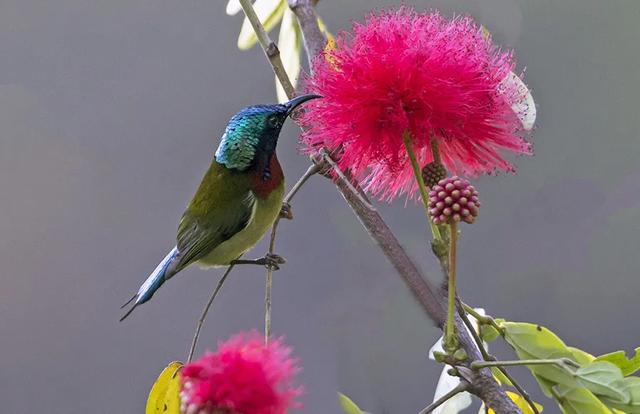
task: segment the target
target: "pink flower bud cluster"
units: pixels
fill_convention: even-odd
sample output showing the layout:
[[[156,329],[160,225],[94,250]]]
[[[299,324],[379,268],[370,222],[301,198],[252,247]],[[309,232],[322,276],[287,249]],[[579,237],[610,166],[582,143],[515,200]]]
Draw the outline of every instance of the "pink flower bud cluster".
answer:
[[[452,176],[441,180],[432,189],[429,193],[429,213],[432,219],[435,224],[448,224],[463,221],[467,223],[473,223],[478,215],[480,204],[477,191],[468,181],[457,176]]]

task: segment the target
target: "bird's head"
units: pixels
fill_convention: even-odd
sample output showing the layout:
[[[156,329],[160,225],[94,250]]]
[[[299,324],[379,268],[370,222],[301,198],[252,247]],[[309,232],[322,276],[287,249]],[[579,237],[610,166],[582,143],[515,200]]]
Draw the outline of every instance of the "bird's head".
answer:
[[[301,104],[312,99],[320,98],[319,95],[310,94],[298,96],[283,104],[256,105],[247,107],[241,110],[232,117],[227,126],[218,148],[215,154],[215,158],[218,163],[224,164],[227,168],[242,171],[246,170],[261,159],[268,159],[275,150],[281,129],[287,117]]]

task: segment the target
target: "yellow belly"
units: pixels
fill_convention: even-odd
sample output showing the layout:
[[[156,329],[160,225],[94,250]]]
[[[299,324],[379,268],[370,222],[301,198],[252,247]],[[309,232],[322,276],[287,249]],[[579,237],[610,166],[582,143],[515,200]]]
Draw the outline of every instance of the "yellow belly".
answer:
[[[253,215],[248,225],[242,230],[224,242],[219,245],[208,254],[197,262],[200,266],[205,267],[220,266],[229,265],[231,261],[239,258],[243,254],[257,244],[274,222],[281,210],[284,194],[284,182],[269,194],[271,195],[264,199],[256,199]]]

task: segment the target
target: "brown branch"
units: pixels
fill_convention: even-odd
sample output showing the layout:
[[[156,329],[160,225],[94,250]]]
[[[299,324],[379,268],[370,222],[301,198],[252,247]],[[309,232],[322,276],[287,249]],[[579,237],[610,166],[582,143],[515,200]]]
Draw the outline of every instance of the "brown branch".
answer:
[[[275,74],[287,95],[291,98],[295,92],[294,93],[294,88],[286,72],[282,63],[279,50],[276,44],[270,38],[264,27],[261,23],[252,5],[250,0],[239,0],[245,14],[252,26],[260,44]]]
[[[368,208],[359,193],[361,189],[355,184],[348,185],[342,180],[337,180],[336,186],[351,208],[363,226],[378,245],[384,254],[407,285],[419,303],[435,323],[442,329],[446,320],[446,302],[444,296],[424,278],[377,211]],[[470,385],[469,391],[480,398],[498,414],[520,413],[521,411],[492,377],[490,370],[485,369],[476,371],[466,370],[466,378]],[[304,38],[310,66],[314,58],[323,51],[326,44],[326,39],[320,30],[311,0],[289,0],[290,7],[298,19]],[[466,351],[470,361],[483,359],[466,330],[460,318],[456,315],[456,325],[461,347]],[[351,190],[355,187],[356,191]]]
[[[391,263],[410,289],[419,303],[435,323],[442,329],[446,320],[446,300],[439,290],[427,282],[384,221],[376,211],[372,211],[360,202],[360,197],[350,191],[348,187],[340,182],[336,182],[338,189],[369,234],[376,242]],[[504,414],[520,413],[518,408],[492,377],[490,370],[486,370],[469,372],[467,379],[470,383],[470,392],[476,395],[497,413]],[[456,327],[460,346],[464,349],[469,357],[469,361],[482,360],[482,356],[464,327],[461,319],[456,317]]]
[[[305,49],[311,62],[312,58],[321,54],[326,46],[327,40],[318,25],[318,18],[313,7],[317,1],[309,0],[288,0],[289,7],[295,15],[300,26],[303,37]]]
[[[426,414],[430,413],[450,399],[454,397],[459,393],[467,391],[470,385],[465,381],[461,381],[459,385],[444,395],[439,399],[423,409],[418,414]]]
[[[342,179],[336,180],[336,186],[362,224],[407,285],[425,311],[439,327],[443,328],[446,318],[446,299],[440,291],[427,282],[377,211],[372,209],[361,188],[356,184],[350,183],[345,173],[339,172]],[[469,391],[479,397],[498,414],[520,413],[519,409],[508,397],[492,377],[489,368],[474,370],[459,366],[457,371],[464,372],[464,379],[469,382]],[[310,65],[316,56],[322,53],[327,41],[319,27],[312,0],[288,0],[291,9],[297,18],[303,33],[305,46]],[[248,0],[241,0],[241,4],[252,24],[275,73],[283,72],[282,63],[278,56],[273,60],[269,48],[273,43],[258,20],[249,16],[253,10]],[[460,344],[469,357],[467,363],[483,359],[457,314],[456,327],[458,328]],[[272,227],[272,237],[270,241],[270,251],[274,243],[278,221]],[[293,97],[293,89],[289,90],[285,87],[288,97]],[[287,77],[285,71],[283,77]]]

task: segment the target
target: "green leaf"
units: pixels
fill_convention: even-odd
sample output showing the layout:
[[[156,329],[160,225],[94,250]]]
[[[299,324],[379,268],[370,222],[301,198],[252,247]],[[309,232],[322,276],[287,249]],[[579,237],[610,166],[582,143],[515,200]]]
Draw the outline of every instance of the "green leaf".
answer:
[[[558,386],[554,387],[554,394],[560,405],[564,414],[611,414],[611,411],[592,393],[586,389],[582,388],[573,388]]]
[[[564,358],[575,359],[571,351],[560,338],[544,327],[528,323],[505,322],[500,325],[504,330],[506,341],[514,348],[520,359],[551,359]],[[563,368],[553,365],[536,365],[528,367],[539,382],[542,389],[545,394],[549,395],[552,384],[562,384],[571,387],[576,387],[577,384],[573,373]],[[543,379],[546,381],[539,381]]]
[[[343,410],[346,414],[364,414],[364,413],[350,398],[343,394],[339,392],[338,391],[338,396],[339,402]]]
[[[640,347],[635,349],[635,354],[633,358],[629,359],[626,355],[624,351],[618,351],[602,355],[597,357],[595,361],[606,361],[610,362],[614,364],[620,368],[624,376],[628,376],[634,373],[640,369]]]
[[[490,325],[481,325],[480,328],[480,335],[483,340],[489,343],[495,341],[500,335],[500,333],[494,326]]]
[[[480,335],[483,340],[488,343],[492,342],[502,334],[492,325],[488,324],[480,324]],[[499,318],[494,320],[499,326],[506,321]]]
[[[604,361],[599,361],[578,369],[576,372],[579,384],[596,395],[605,396],[613,400],[626,404],[630,402],[631,398],[630,394],[624,390],[623,376],[620,369],[612,363]]]
[[[147,414],[180,414],[180,376],[179,371],[184,364],[174,361],[169,364],[161,373],[151,388],[147,401],[145,412]]]
[[[573,358],[578,364],[583,365],[587,365],[594,361],[595,357],[592,355],[580,349],[572,347],[567,347],[570,351],[574,358]]]
[[[636,377],[628,377],[623,380],[622,390],[630,396],[630,401],[626,404],[622,404],[618,401],[613,400],[606,397],[602,397],[602,401],[610,407],[621,410],[625,413],[632,414],[640,413],[640,378]]]
[[[253,6],[256,13],[267,32],[268,32],[274,28],[283,16],[285,9],[288,8],[286,0],[256,0]],[[254,46],[258,39],[249,20],[245,16],[240,32],[237,45],[239,49],[246,50]]]
[[[300,60],[301,58],[302,36],[295,16],[289,8],[286,8],[283,16],[279,34],[278,45],[282,62],[285,70],[294,87],[296,86],[301,66]],[[276,83],[278,102],[286,102],[288,98],[276,76]]]
[[[553,387],[557,385],[556,383],[548,380],[533,373],[534,378],[535,378],[539,385],[541,390],[542,390],[543,394],[550,398],[554,397],[553,396],[553,390],[552,392]]]
[[[517,350],[527,354],[530,358],[537,359],[545,359],[552,358],[560,353],[571,357],[571,352],[562,340],[551,331],[541,326],[528,323],[508,322],[504,322],[500,325],[505,331],[506,340]]]

